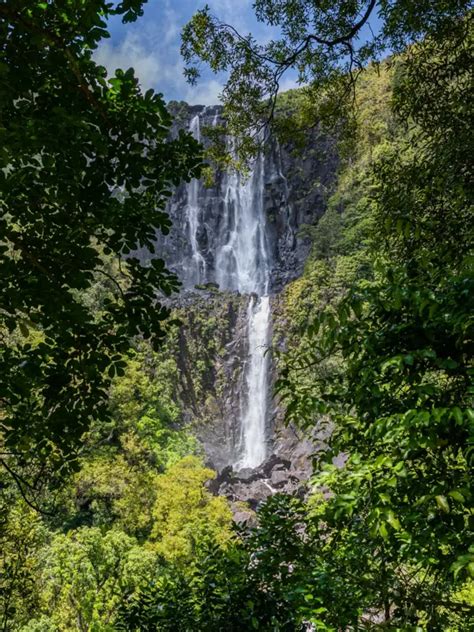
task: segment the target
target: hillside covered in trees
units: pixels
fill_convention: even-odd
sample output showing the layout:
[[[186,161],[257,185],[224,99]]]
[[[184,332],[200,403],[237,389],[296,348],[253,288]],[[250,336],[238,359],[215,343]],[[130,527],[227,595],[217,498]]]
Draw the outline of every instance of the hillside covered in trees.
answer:
[[[132,69],[109,74],[93,57],[112,19],[133,22],[143,14],[143,1],[65,0],[7,0],[0,4],[0,338],[0,630],[11,632],[104,632],[335,631],[369,630],[467,632],[474,628],[474,563],[472,469],[474,306],[472,172],[472,6],[463,0],[414,2],[406,0],[325,3],[255,0],[256,17],[279,30],[277,38],[262,44],[202,8],[184,28],[182,50],[190,82],[198,81],[201,63],[227,75],[222,106],[169,103],[151,90],[143,93]],[[278,83],[291,68],[299,74],[301,87],[280,93]]]

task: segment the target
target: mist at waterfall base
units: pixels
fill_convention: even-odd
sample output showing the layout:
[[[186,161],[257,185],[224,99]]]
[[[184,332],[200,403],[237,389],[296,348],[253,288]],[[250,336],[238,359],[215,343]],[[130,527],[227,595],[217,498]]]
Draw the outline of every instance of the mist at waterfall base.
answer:
[[[269,358],[266,351],[270,342],[271,320],[271,309],[269,291],[271,264],[267,240],[267,226],[263,203],[265,158],[261,154],[256,160],[249,175],[245,178],[236,172],[222,174],[222,211],[215,255],[214,277],[208,273],[205,259],[200,249],[198,236],[201,226],[203,211],[199,204],[197,179],[187,184],[186,229],[192,254],[182,260],[181,269],[186,288],[213,281],[223,290],[235,291],[248,296],[247,321],[247,356],[244,367],[245,394],[241,401],[239,418],[240,437],[235,452],[233,465],[237,469],[258,467],[265,459],[267,452],[266,430],[268,414],[269,390]],[[200,115],[192,117],[189,129],[197,139],[201,141],[201,130]],[[228,149],[232,152],[232,140],[228,139]]]

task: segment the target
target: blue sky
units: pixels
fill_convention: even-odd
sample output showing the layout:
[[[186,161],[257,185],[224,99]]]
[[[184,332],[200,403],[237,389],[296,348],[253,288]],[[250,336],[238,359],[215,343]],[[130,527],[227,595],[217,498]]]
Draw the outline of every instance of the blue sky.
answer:
[[[275,30],[257,21],[252,6],[254,0],[149,0],[144,7],[144,15],[134,23],[123,25],[120,19],[114,19],[109,24],[111,39],[103,40],[94,57],[113,74],[116,68],[126,69],[133,67],[144,89],[152,88],[164,94],[166,100],[184,100],[192,104],[210,105],[218,103],[223,81],[204,68],[198,86],[189,86],[183,75],[183,64],[180,54],[180,34],[183,27],[197,10],[208,4],[215,15],[225,22],[232,24],[242,33],[251,32],[258,40],[263,42],[275,34]],[[281,83],[281,91],[295,87],[295,73],[288,73]],[[377,19],[374,15],[369,22],[376,31],[379,24]],[[362,32],[362,39],[370,34]]]
[[[144,89],[152,88],[164,94],[166,100],[184,100],[194,104],[216,104],[223,83],[211,73],[203,71],[203,75],[197,86],[189,86],[183,75],[183,63],[180,56],[180,33],[182,28],[197,10],[208,4],[214,13],[224,21],[233,24],[242,32],[252,32],[258,39],[265,40],[271,35],[270,28],[258,23],[252,9],[253,0],[151,0],[144,6],[145,14],[133,24],[122,24],[120,20],[114,20],[109,25],[111,38],[102,42],[95,55],[98,62],[106,66],[112,74],[116,68],[126,69],[133,66]],[[288,78],[282,89],[294,87],[294,82]]]

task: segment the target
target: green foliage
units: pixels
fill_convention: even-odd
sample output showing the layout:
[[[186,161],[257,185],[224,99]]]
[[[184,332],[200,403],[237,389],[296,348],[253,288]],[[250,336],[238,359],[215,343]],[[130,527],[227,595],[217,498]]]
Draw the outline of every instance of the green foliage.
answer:
[[[170,292],[177,284],[158,261],[148,268],[116,258],[141,245],[150,247],[155,228],[167,229],[163,206],[169,184],[199,172],[199,149],[189,136],[168,141],[170,118],[158,96],[141,94],[130,70],[109,81],[89,54],[105,31],[102,19],[118,13],[128,22],[141,13],[142,2],[134,0],[112,5],[96,1],[65,3],[61,13],[53,3],[7,2],[0,7],[0,25],[5,41],[1,71],[4,206],[1,259],[5,384],[0,415],[9,444],[23,453],[15,472],[18,488],[2,476],[0,553],[1,629],[28,632],[135,630],[280,630],[300,632],[310,623],[320,631],[375,629],[464,632],[473,628],[472,468],[473,274],[470,182],[472,26],[457,18],[466,10],[467,2],[378,2],[383,38],[354,49],[358,61],[377,58],[385,46],[397,46],[427,33],[436,33],[385,64],[371,66],[358,80],[353,106],[357,121],[347,120],[343,162],[326,214],[315,227],[306,227],[314,246],[303,277],[286,288],[278,307],[276,336],[287,343],[288,353],[279,359],[280,387],[289,421],[331,429],[330,449],[318,463],[308,501],[276,495],[259,509],[256,529],[232,531],[230,506],[205,488],[214,473],[202,464],[195,441],[182,425],[185,416],[205,420],[220,403],[231,332],[243,303],[239,297],[206,296],[196,310],[176,309],[167,340],[156,350],[166,310],[155,306],[157,291]],[[319,111],[330,113],[332,102],[347,86],[344,67],[349,41],[333,42],[353,29],[370,3],[261,2],[255,4],[259,17],[283,28],[283,39],[262,49],[284,67],[291,55],[303,76],[320,81],[279,101],[290,132],[295,119],[301,130]],[[231,70],[226,102],[234,130],[245,129],[254,115],[265,116],[262,87],[276,87],[267,66],[254,58],[255,41],[242,39],[203,10],[186,32],[185,52]],[[84,444],[76,471],[63,480],[51,514],[37,515],[22,483],[32,477],[36,503],[43,499],[37,473],[25,456],[40,442],[41,457],[74,444],[81,435]],[[248,117],[231,118],[249,104]],[[319,34],[332,44],[313,38],[316,22]]]
[[[194,552],[199,542],[206,538],[210,538],[214,542],[222,545],[230,539],[231,514],[227,501],[223,498],[214,496],[203,487],[205,482],[215,477],[214,471],[203,467],[198,458],[189,456],[170,467],[167,472],[156,478],[156,501],[152,509],[153,525],[150,540],[155,543],[154,548],[168,561],[187,564],[192,560]]]
[[[0,516],[0,621],[1,629],[6,631],[13,630],[11,623],[15,620],[19,626],[28,620],[28,612],[34,612],[39,606],[38,593],[36,583],[38,574],[41,569],[42,560],[39,552],[47,540],[48,533],[38,514],[22,502],[17,500],[11,495],[7,502],[2,502]]]
[[[153,508],[159,489],[159,475],[186,456],[199,453],[198,443],[189,430],[182,428],[182,411],[178,403],[176,367],[175,361],[164,351],[157,353],[143,342],[133,353],[124,365],[124,375],[113,380],[110,396],[111,420],[107,423],[95,423],[85,437],[83,453],[78,469],[60,495],[62,518],[69,526],[88,525],[117,526],[128,534],[143,539],[149,538],[153,523]]]
[[[132,467],[126,461],[127,454],[119,455],[111,453],[100,456],[96,454],[83,461],[79,470],[61,495],[64,499],[62,509],[62,518],[71,528],[82,524],[112,527],[116,525],[130,535],[144,538],[150,531],[152,518],[151,513],[155,496],[154,483],[156,475],[152,469]],[[147,492],[143,493],[144,488]]]
[[[42,550],[43,565],[39,580],[41,584],[41,601],[40,610],[46,614],[40,621],[43,627],[48,622],[52,629],[65,632],[74,629],[87,631],[94,630],[105,632],[114,630],[115,613],[119,604],[125,596],[131,594],[156,571],[156,554],[139,546],[132,538],[115,529],[102,534],[99,528],[82,528],[65,535],[59,534],[52,538],[51,543]],[[37,629],[39,624],[33,619],[23,631]]]
[[[275,496],[266,503],[259,515],[259,526],[251,533],[243,533],[223,549],[204,538],[197,547],[192,564],[184,568],[170,567],[165,575],[125,602],[121,609],[119,629],[142,631],[177,631],[204,630],[208,631],[275,630],[294,632],[303,630],[303,621],[313,621],[318,630],[329,630],[317,616],[325,609],[317,606],[309,584],[307,562],[311,554],[311,546],[305,537],[305,508],[299,501],[283,496]]]
[[[189,134],[181,133],[174,141],[169,138],[171,119],[159,94],[142,93],[132,70],[118,70],[115,77],[108,79],[104,68],[93,62],[92,52],[103,37],[107,37],[106,19],[118,15],[130,22],[142,13],[142,0],[112,3],[102,0],[53,3],[14,0],[0,5],[0,37],[2,44],[0,63],[1,126],[0,179],[2,194],[0,228],[0,334],[7,344],[2,346],[0,358],[2,436],[11,469],[21,466],[20,460],[53,458],[59,463],[76,444],[92,420],[108,418],[107,391],[111,376],[123,373],[123,355],[130,347],[131,338],[139,334],[159,345],[168,311],[157,302],[157,296],[177,290],[177,280],[158,258],[145,267],[133,255],[110,271],[110,257],[118,259],[141,247],[154,251],[155,230],[168,231],[170,222],[164,210],[170,187],[199,174],[201,156],[198,144]],[[99,274],[112,282],[98,312],[87,301],[87,291]],[[32,344],[30,332],[39,338]]]
[[[474,412],[472,408],[473,336],[472,202],[469,190],[467,147],[472,146],[472,127],[464,107],[468,94],[467,72],[472,29],[462,20],[440,41],[428,39],[395,62],[393,102],[399,133],[372,153],[372,162],[345,167],[354,173],[362,166],[369,175],[364,196],[347,210],[351,213],[358,207],[355,225],[345,224],[327,263],[332,270],[324,282],[333,292],[327,304],[316,303],[318,314],[305,322],[305,335],[296,352],[289,356],[278,388],[287,402],[288,419],[310,426],[330,416],[334,428],[325,464],[313,483],[322,490],[331,489],[331,496],[325,501],[314,499],[314,511],[323,526],[322,536],[329,545],[328,571],[344,580],[344,592],[359,595],[355,605],[361,612],[382,611],[386,621],[405,629],[469,629],[472,623],[472,601],[458,599],[460,588],[472,573],[472,491],[470,480]],[[351,257],[362,255],[371,265],[369,271],[337,291],[337,267],[346,246],[357,245],[350,233],[362,227],[371,229],[371,240],[353,250]],[[346,455],[342,467],[331,460]],[[321,265],[316,247],[313,267]]]
[[[119,605],[151,581],[164,581],[170,562],[178,569],[185,569],[194,562],[196,552],[205,540],[222,550],[231,543],[231,512],[225,499],[212,496],[203,484],[215,475],[213,471],[203,467],[199,459],[189,456],[177,462],[161,475],[149,468],[130,468],[123,457],[94,456],[82,463],[81,468],[61,493],[58,516],[42,517],[20,501],[5,515],[2,533],[2,549],[0,558],[3,629],[28,631],[39,630],[96,630],[105,632],[114,628]]]
[[[110,393],[110,404],[112,419],[110,426],[96,428],[103,437],[111,433],[124,451],[128,462],[137,465],[145,461],[158,469],[164,469],[175,461],[184,456],[197,451],[197,444],[190,432],[180,429],[182,422],[182,407],[179,403],[179,393],[178,389],[179,373],[176,359],[167,350],[170,346],[169,339],[166,344],[167,349],[160,353],[155,352],[143,343],[125,363],[124,376],[114,379]]]

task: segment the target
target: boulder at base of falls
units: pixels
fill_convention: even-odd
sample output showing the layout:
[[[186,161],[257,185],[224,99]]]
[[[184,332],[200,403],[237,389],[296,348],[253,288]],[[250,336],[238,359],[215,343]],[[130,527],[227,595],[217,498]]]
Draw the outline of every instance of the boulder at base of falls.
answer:
[[[273,452],[259,467],[236,470],[229,464],[219,471],[215,479],[208,482],[207,487],[213,494],[224,496],[230,502],[235,522],[253,526],[255,522],[255,510],[272,495],[277,493],[290,494],[302,498],[306,497],[309,489],[308,483],[313,471],[312,461],[314,456],[327,449],[327,442],[332,430],[332,424],[326,420],[322,420],[310,435],[303,436],[293,428],[279,424],[279,428],[273,438]]]
[[[253,523],[253,512],[266,500],[275,493],[288,493],[303,497],[306,493],[310,469],[295,469],[291,460],[272,454],[259,467],[254,469],[246,468],[236,472],[231,466],[227,466],[219,473],[215,479],[208,482],[207,486],[212,493],[223,496],[230,501],[235,521],[241,523],[245,522],[249,524]]]

